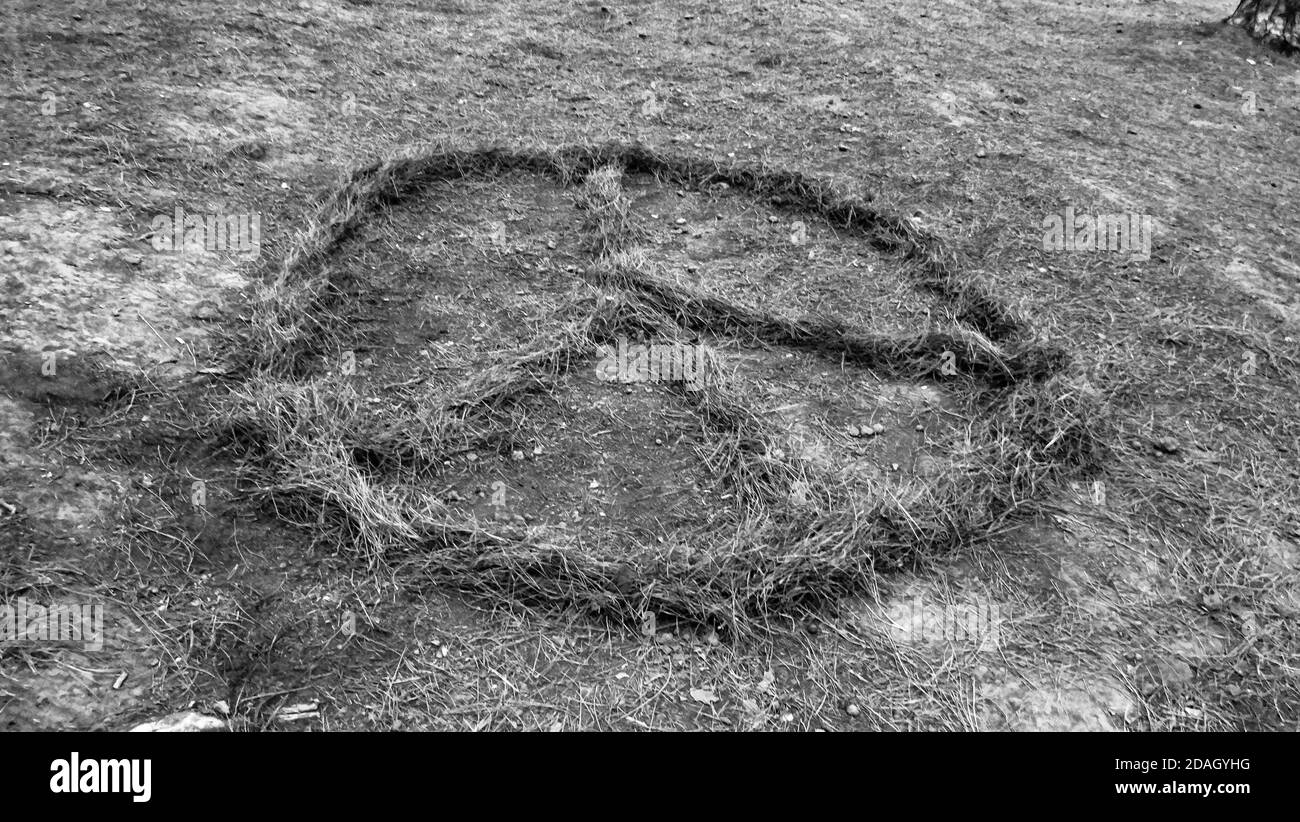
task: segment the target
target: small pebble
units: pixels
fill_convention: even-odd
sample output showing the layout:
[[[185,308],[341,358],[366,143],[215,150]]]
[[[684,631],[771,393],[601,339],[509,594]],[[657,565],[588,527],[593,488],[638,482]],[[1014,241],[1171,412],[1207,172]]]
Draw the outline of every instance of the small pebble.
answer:
[[[885,426],[881,423],[875,423],[872,427],[873,431],[877,434],[881,433],[885,430]]]
[[[1167,454],[1173,454],[1178,452],[1180,448],[1178,440],[1172,437],[1166,437],[1158,440],[1154,443],[1157,450]]]
[[[859,437],[862,433],[859,427],[855,425],[849,425],[847,428],[847,433],[852,437]]]
[[[846,708],[846,712],[849,716],[856,717],[860,715],[860,708],[854,703],[850,703]]]

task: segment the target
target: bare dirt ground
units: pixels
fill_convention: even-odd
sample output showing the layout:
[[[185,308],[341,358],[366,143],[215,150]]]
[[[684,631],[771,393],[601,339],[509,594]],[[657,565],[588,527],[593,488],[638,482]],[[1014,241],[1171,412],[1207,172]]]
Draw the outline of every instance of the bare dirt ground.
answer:
[[[5,3],[0,137],[0,599],[105,602],[105,647],[20,643],[0,646],[0,729],[120,728],[191,707],[240,729],[1295,729],[1300,711],[1300,268],[1295,256],[1300,64],[1215,25],[1232,5],[1209,2],[859,4],[830,2],[549,4],[429,2]],[[594,275],[631,260],[675,289],[745,311],[839,323],[871,335],[953,334],[998,352],[1063,350],[1070,363],[1049,384],[1091,398],[1105,448],[1093,465],[1054,467],[1026,485],[986,434],[1024,396],[976,377],[885,367],[745,334],[686,299],[657,328],[708,347],[725,383],[703,400],[668,386],[595,380],[589,363],[531,371],[517,401],[472,408],[433,433],[429,404],[483,377],[621,290]],[[438,180],[367,211],[321,266],[329,303],[309,306],[313,345],[254,377],[235,366],[270,282],[345,172],[403,147],[548,149],[613,141],[679,157],[808,174],[945,243],[958,270],[1026,323],[1024,340],[970,321],[953,295],[922,286],[917,259],[818,213],[758,192],[623,173],[607,204],[577,182],[517,171]],[[707,601],[685,595],[712,561],[726,580],[770,530],[839,513],[859,523],[881,498],[922,519],[958,510],[962,537],[864,556],[828,593]],[[1149,213],[1158,225],[1150,255],[1044,252],[1042,221],[1071,205],[1079,213]],[[261,215],[258,253],[158,251],[154,219],[175,211]],[[416,521],[499,546],[552,544],[551,564],[447,560],[404,536]],[[915,626],[974,611],[997,614],[996,643],[937,637]],[[711,422],[725,397],[743,401],[768,438],[766,452]],[[785,501],[762,493],[792,465],[812,479]],[[337,419],[346,466],[309,457]],[[753,580],[793,580],[797,550]],[[388,504],[418,485],[422,510]],[[617,232],[596,219],[616,200]],[[700,558],[694,546],[726,544],[729,552]],[[975,494],[950,478],[989,479]]]

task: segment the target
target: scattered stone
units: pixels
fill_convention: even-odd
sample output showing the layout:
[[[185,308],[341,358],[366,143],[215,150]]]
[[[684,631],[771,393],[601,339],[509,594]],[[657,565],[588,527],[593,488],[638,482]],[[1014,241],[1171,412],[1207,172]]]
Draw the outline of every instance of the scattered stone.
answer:
[[[856,717],[860,715],[860,710],[859,706],[854,703],[849,703],[845,709],[847,714],[852,717]]]
[[[885,426],[881,423],[875,423],[872,427],[873,432],[876,434],[880,434],[885,430]]]
[[[1180,444],[1178,440],[1172,437],[1164,437],[1154,442],[1155,449],[1167,454],[1176,454],[1180,449]]]
[[[849,425],[847,428],[848,435],[852,437],[859,437],[862,433],[861,429],[856,425]]]

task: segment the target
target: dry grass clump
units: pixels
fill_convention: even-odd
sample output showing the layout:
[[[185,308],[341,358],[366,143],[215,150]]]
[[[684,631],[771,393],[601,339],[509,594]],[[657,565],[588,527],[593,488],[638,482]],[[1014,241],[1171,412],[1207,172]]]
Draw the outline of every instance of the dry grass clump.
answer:
[[[357,550],[429,580],[515,601],[570,605],[632,621],[646,611],[745,631],[755,629],[775,610],[817,604],[863,588],[878,564],[897,566],[979,536],[1022,509],[1058,472],[1095,465],[1101,457],[1097,396],[1063,376],[1065,354],[1033,342],[1026,326],[978,283],[957,273],[954,259],[917,227],[801,175],[669,157],[641,147],[615,145],[543,151],[439,151],[376,163],[356,171],[325,202],[277,273],[258,293],[246,339],[245,381],[213,406],[211,428],[246,444],[266,472],[257,490],[280,505],[291,501],[346,528]],[[795,346],[893,378],[948,380],[962,395],[972,420],[952,445],[951,471],[925,480],[849,480],[784,453],[781,432],[752,407],[713,361],[714,380],[697,389],[675,389],[700,419],[709,442],[699,455],[736,505],[691,546],[652,543],[624,546],[617,554],[593,549],[571,533],[543,524],[477,521],[454,513],[430,491],[448,457],[469,447],[490,447],[514,407],[536,392],[554,391],[558,376],[592,359],[619,334],[677,340],[720,333],[771,345]],[[413,394],[383,413],[370,409],[352,384],[333,377],[302,378],[302,356],[334,333],[331,251],[370,211],[431,181],[523,169],[549,174],[577,188],[592,264],[582,276],[607,293],[566,306],[564,323],[540,336],[511,361],[494,363],[449,392]],[[955,302],[969,328],[899,338],[867,335],[836,321],[800,321],[753,310],[668,282],[649,266],[628,217],[628,202],[619,181],[624,170],[646,172],[682,186],[723,182],[786,207],[813,211],[921,262],[922,282]]]

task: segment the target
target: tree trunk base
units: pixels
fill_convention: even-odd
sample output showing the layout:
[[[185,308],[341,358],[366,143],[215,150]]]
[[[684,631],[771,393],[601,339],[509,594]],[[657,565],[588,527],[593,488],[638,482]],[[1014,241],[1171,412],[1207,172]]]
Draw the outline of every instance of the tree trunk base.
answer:
[[[1241,0],[1235,12],[1223,22],[1242,27],[1254,38],[1265,44],[1287,52],[1300,51],[1300,0]]]

